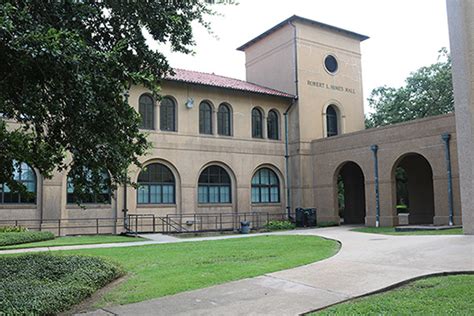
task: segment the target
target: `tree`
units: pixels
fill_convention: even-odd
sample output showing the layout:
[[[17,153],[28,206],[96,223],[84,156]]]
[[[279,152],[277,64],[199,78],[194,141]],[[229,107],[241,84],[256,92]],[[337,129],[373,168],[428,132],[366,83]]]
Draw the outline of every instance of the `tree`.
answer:
[[[0,167],[0,184],[5,183],[11,188],[21,189],[21,185],[12,179],[14,162],[25,162],[36,168],[46,177],[50,177],[55,169],[62,170],[70,168],[74,186],[79,195],[83,192],[99,193],[105,186],[112,189],[129,180],[124,174],[131,163],[139,165],[138,157],[146,153],[148,146],[146,138],[138,129],[139,116],[127,103],[124,93],[133,84],[145,86],[158,95],[160,79],[171,71],[164,55],[147,47],[144,31],[148,32],[154,40],[162,43],[169,42],[174,51],[189,53],[194,43],[191,24],[195,20],[209,29],[205,16],[213,13],[207,1],[190,0],[184,1],[72,1],[1,0],[0,5],[0,116]],[[104,183],[96,183],[103,171],[107,171],[111,178]]]
[[[392,124],[416,119],[430,116],[448,113],[454,111],[454,104],[451,69],[451,59],[445,47],[439,51],[438,61],[430,66],[423,67],[410,74],[406,81],[405,87],[397,88],[389,87],[385,86],[374,89],[368,99],[369,105],[375,111],[366,117],[366,127],[369,128]]]

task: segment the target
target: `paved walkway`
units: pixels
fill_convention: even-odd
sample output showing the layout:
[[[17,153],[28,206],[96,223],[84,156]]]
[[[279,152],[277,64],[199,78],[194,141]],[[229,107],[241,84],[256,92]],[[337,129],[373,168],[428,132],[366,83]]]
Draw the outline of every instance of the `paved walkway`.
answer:
[[[300,230],[270,234],[287,234],[316,235],[337,240],[343,244],[338,254],[328,259],[304,266],[251,278],[138,303],[108,308],[89,313],[89,315],[248,315],[296,315],[324,307],[356,297],[385,289],[414,278],[432,274],[451,272],[474,271],[474,236],[449,235],[429,236],[395,236],[360,233],[349,231],[350,227],[333,227],[324,229]],[[0,254],[32,252],[56,250],[126,247],[154,244],[249,237],[257,235],[239,235],[181,239],[157,234],[145,236],[153,240],[140,242],[72,246],[10,250],[0,251]]]
[[[304,266],[251,278],[138,303],[108,308],[89,313],[89,315],[265,315],[296,315],[344,301],[356,297],[388,288],[411,279],[427,275],[448,272],[474,271],[474,236],[458,236],[454,235],[434,236],[393,236],[351,232],[347,226],[331,228],[286,232],[285,234],[317,235],[338,240],[343,244],[338,254],[328,259]]]
[[[5,254],[15,254],[37,252],[59,251],[66,250],[90,249],[105,248],[129,247],[138,246],[160,244],[184,242],[204,241],[209,240],[215,240],[235,238],[240,238],[260,236],[263,234],[254,234],[242,235],[238,234],[234,235],[226,235],[211,237],[181,238],[174,237],[169,235],[157,234],[146,234],[138,236],[148,239],[144,241],[128,242],[107,243],[103,244],[72,245],[68,246],[58,246],[46,247],[26,248],[20,249],[0,250],[0,255]],[[265,233],[269,235],[274,234],[282,234],[280,233]]]

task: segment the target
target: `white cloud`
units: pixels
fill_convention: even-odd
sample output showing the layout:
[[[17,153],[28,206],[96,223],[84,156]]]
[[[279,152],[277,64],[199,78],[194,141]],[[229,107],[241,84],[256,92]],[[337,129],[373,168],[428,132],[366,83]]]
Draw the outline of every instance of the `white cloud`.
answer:
[[[197,45],[194,49],[196,54],[192,56],[172,52],[166,47],[159,47],[164,51],[173,67],[209,72],[241,79],[245,79],[244,52],[235,51],[237,47],[265,31],[285,19],[294,14],[370,36],[370,39],[362,43],[364,97],[367,98],[372,89],[381,85],[400,86],[408,74],[422,66],[428,65],[436,61],[438,50],[442,47],[449,47],[449,43],[445,0],[280,0],[239,0],[239,5],[214,6],[223,16],[211,17],[212,29],[216,36],[212,36],[201,26],[195,25],[194,32]],[[151,45],[157,49],[156,44]]]

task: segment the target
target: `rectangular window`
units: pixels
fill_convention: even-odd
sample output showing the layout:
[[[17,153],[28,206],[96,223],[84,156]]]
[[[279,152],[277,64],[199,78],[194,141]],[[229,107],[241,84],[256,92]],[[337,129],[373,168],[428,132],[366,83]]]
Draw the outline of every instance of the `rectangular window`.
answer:
[[[271,187],[270,190],[270,201],[274,203],[276,203],[280,202],[279,199],[279,188],[277,187]]]
[[[159,185],[151,185],[149,186],[150,194],[150,203],[153,204],[158,204],[162,203],[161,194],[161,186]]]
[[[230,187],[226,186],[221,186],[220,189],[220,202],[223,203],[230,203]]]
[[[205,109],[201,109],[200,111],[199,124],[199,129],[201,134],[212,134],[212,111],[209,107]]]
[[[145,128],[149,129],[153,129],[153,117],[154,115],[153,110],[153,106],[147,106],[146,109],[147,110],[146,113],[147,113],[145,117]]]
[[[140,186],[138,189],[137,193],[138,195],[138,203],[141,204],[145,204],[149,203],[149,191],[148,186]]]
[[[219,187],[217,186],[210,186],[209,189],[209,203],[218,203],[219,201]]]
[[[208,195],[208,187],[206,186],[199,186],[198,189],[198,202],[201,203],[207,203],[209,202]]]
[[[252,203],[259,203],[260,201],[260,188],[256,187],[252,187]]]
[[[268,188],[263,189],[262,187],[261,192],[261,202],[264,203],[269,203],[270,201],[270,196]]]
[[[198,187],[198,202],[202,204],[211,203],[231,203],[231,187],[227,185],[202,185]]]
[[[174,106],[172,106],[162,105],[160,109],[160,129],[164,131],[175,131],[175,113]]]
[[[230,130],[229,113],[219,112],[217,113],[218,123],[218,133],[219,135],[230,136]]]
[[[175,203],[174,198],[174,186],[172,185],[164,185],[162,186],[163,194],[163,199],[162,203],[167,204],[171,204]]]

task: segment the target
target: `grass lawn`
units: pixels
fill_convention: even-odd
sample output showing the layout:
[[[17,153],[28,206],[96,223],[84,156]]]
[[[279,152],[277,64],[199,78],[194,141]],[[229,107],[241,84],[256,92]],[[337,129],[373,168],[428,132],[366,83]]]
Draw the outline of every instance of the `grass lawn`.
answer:
[[[474,315],[474,275],[451,275],[453,276],[433,277],[417,281],[388,292],[374,295],[367,297],[336,305],[311,315],[424,315]]]
[[[102,306],[133,303],[176,293],[205,287],[230,281],[261,275],[267,273],[303,265],[327,258],[335,254],[339,249],[339,243],[314,236],[260,236],[258,237],[156,245],[119,248],[89,249],[57,252],[61,254],[93,255],[112,260],[121,265],[128,274],[128,278],[103,296],[97,303],[96,307]]]
[[[394,227],[364,227],[352,229],[352,231],[368,233],[384,234],[391,235],[462,235],[463,233],[462,228],[456,228],[441,230],[435,230],[417,231],[397,232]]]
[[[147,239],[138,237],[134,237],[111,235],[91,235],[89,236],[77,236],[59,237],[52,240],[20,244],[16,245],[6,246],[0,247],[0,250],[12,249],[29,248],[63,246],[76,245],[97,244],[110,243],[143,241]]]

